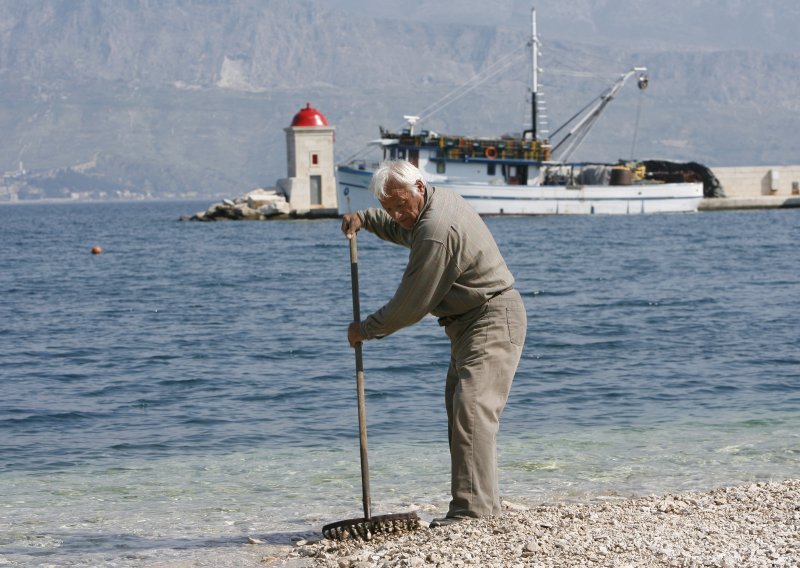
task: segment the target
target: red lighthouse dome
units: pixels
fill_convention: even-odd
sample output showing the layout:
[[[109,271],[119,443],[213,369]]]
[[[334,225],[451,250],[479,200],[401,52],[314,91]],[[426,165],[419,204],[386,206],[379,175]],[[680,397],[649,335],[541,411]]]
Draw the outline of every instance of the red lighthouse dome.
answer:
[[[314,108],[310,107],[310,103],[307,103],[306,107],[300,110],[294,117],[291,124],[292,127],[304,127],[327,126],[329,125],[324,115]]]

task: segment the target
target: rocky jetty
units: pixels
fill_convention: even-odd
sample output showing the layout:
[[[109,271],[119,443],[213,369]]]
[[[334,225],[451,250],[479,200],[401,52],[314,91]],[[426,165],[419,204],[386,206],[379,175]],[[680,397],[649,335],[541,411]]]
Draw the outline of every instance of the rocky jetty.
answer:
[[[593,567],[795,567],[800,566],[800,479],[716,489],[702,493],[673,494],[630,499],[605,499],[590,503],[523,506],[506,504],[507,512],[499,516],[467,521],[449,526],[389,536],[377,536],[371,541],[302,541],[283,559],[263,559],[267,565],[323,567],[328,568],[428,567],[451,568],[469,566],[507,568]]]
[[[182,218],[182,220],[203,221],[238,220],[254,220],[285,219],[290,217],[291,209],[285,195],[276,189],[269,189],[257,188],[235,199],[225,199],[221,202],[213,204],[204,212],[199,212],[189,217]]]

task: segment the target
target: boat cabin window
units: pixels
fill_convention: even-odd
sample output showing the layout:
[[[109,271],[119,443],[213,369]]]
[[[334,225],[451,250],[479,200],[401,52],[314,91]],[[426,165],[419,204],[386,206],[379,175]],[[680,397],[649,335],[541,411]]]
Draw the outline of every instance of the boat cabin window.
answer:
[[[487,175],[492,176],[496,175],[496,164],[492,162],[491,162],[487,164]]]
[[[527,166],[504,165],[503,167],[505,180],[508,185],[527,185]]]
[[[444,161],[443,160],[438,162],[437,163],[436,170],[438,174],[444,174],[446,170],[446,165]]]

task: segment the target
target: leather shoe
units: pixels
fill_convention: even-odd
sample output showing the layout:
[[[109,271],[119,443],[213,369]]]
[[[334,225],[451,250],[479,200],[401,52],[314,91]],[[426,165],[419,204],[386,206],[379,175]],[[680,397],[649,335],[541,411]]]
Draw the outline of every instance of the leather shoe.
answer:
[[[462,517],[451,517],[447,516],[442,518],[436,518],[431,521],[428,528],[433,528],[449,526],[463,521],[466,518]]]

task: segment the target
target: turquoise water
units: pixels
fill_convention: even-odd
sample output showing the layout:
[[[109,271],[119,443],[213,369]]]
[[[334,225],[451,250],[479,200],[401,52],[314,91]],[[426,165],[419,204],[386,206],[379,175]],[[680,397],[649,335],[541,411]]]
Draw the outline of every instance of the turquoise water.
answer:
[[[318,533],[322,523],[361,515],[354,360],[345,335],[351,313],[348,248],[335,220],[258,223],[182,223],[178,217],[207,207],[206,203],[16,204],[0,210],[0,565],[135,565],[177,562],[235,566],[259,561],[258,551],[241,543],[249,536],[276,543]],[[800,210],[775,210],[661,216],[487,218],[529,309],[529,335],[500,433],[501,490],[508,500],[533,503],[702,489],[742,482],[800,476],[800,360],[798,348]],[[442,390],[449,343],[433,317],[364,348],[373,507],[375,514],[418,508],[427,519],[447,506],[449,477]],[[359,241],[362,312],[368,313],[389,298],[403,270],[406,252],[364,233]],[[96,244],[105,250],[97,257],[88,252]]]

